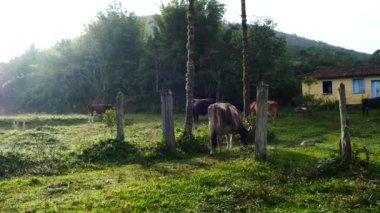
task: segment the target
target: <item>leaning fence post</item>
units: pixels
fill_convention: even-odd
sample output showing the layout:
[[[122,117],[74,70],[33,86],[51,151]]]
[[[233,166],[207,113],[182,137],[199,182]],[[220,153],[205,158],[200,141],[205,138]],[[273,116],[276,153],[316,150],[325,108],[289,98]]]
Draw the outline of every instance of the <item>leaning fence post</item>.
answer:
[[[171,90],[163,90],[161,93],[161,113],[162,117],[163,135],[163,140],[167,149],[171,151],[173,151],[175,147],[174,145],[175,139],[174,135],[173,114],[173,99]]]
[[[123,141],[124,141],[124,126],[123,122],[124,108],[124,96],[122,92],[120,90],[117,94],[116,99],[116,119],[117,133],[116,140]]]
[[[267,114],[268,108],[267,104],[268,96],[268,86],[264,82],[260,82],[257,88],[257,113],[256,120],[255,141],[255,160],[259,161],[261,162],[266,160],[266,155],[267,155],[266,151],[267,137]]]
[[[352,155],[352,151],[350,142],[349,127],[349,122],[346,104],[345,86],[342,82],[338,88],[339,94],[339,104],[341,123],[341,129],[340,150],[342,163],[349,163],[351,160]]]

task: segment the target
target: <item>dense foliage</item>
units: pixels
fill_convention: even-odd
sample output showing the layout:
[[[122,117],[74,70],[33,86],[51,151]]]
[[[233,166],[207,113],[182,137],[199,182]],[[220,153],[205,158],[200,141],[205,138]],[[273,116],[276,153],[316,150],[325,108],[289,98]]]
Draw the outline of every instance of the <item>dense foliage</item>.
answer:
[[[153,16],[140,17],[123,10],[120,3],[114,3],[104,12],[99,12],[94,21],[88,24],[83,34],[75,39],[58,41],[52,48],[40,50],[32,46],[23,54],[0,66],[0,112],[18,112],[84,112],[90,102],[102,102],[113,103],[118,90],[127,95],[127,111],[156,111],[159,100],[158,92],[165,88],[170,88],[174,92],[176,109],[184,110],[185,96],[186,50],[186,14],[187,6],[185,1],[174,0],[162,7],[161,14]],[[253,23],[248,26],[249,52],[250,97],[255,97],[255,82],[259,72],[266,76],[266,82],[270,84],[270,96],[277,99],[283,104],[289,104],[294,96],[300,95],[300,83],[297,75],[325,66],[357,63],[370,57],[336,48],[309,44],[307,40],[275,32],[275,26],[270,19]],[[209,97],[232,102],[241,107],[242,98],[241,37],[240,25],[226,22],[223,18],[225,7],[216,0],[198,0],[195,4],[195,74],[194,97]],[[371,60],[378,64],[378,55],[374,54]],[[287,46],[285,41],[289,41]]]

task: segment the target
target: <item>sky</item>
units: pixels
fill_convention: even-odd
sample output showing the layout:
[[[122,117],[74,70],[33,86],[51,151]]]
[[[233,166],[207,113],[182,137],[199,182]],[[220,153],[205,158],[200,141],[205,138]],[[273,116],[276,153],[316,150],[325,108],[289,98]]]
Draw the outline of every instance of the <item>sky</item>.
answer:
[[[252,23],[259,17],[266,17],[272,19],[277,25],[276,30],[328,43],[333,45],[371,54],[380,48],[380,0],[374,0],[267,0],[246,0],[246,7],[248,23]],[[0,25],[1,29],[0,38],[0,63],[5,62],[24,53],[33,44],[39,49],[49,48],[62,39],[70,39],[82,35],[86,25],[95,20],[97,12],[105,10],[115,0],[0,0]],[[159,14],[161,2],[165,3],[170,0],[119,0],[128,12],[133,12],[137,15]],[[240,0],[218,0],[226,5],[225,20],[232,22],[241,22]]]

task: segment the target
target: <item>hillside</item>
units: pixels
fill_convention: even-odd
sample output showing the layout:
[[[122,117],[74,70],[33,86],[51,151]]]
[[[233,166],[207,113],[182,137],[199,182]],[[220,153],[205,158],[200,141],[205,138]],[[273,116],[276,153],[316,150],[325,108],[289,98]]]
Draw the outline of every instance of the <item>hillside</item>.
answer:
[[[289,34],[277,31],[276,30],[277,35],[281,37],[285,38],[286,41],[289,48],[300,50],[301,49],[306,49],[314,47],[315,48],[325,49],[334,51],[349,55],[356,61],[364,61],[369,59],[370,58],[370,54],[364,53],[359,52],[332,45],[326,43],[321,41],[317,41],[305,38],[298,36],[295,34]]]
[[[369,54],[347,49],[329,44],[322,41],[318,41],[302,37],[295,34],[288,34],[280,31],[276,31],[277,35],[281,37],[285,38],[288,48],[297,50],[301,50],[310,48],[314,48],[330,50],[334,52],[340,53],[351,56],[353,60],[358,61],[365,61],[369,59],[371,55]],[[153,32],[153,27],[156,26],[153,14],[147,16],[141,16],[139,17],[142,22],[145,22],[144,35],[145,37],[152,36]]]

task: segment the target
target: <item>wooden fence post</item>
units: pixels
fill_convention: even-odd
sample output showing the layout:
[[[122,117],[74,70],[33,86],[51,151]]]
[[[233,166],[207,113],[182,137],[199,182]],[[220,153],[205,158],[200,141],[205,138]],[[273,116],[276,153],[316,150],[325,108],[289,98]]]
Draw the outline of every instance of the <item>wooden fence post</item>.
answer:
[[[116,99],[116,117],[117,133],[116,140],[123,141],[124,141],[124,126],[123,122],[124,108],[124,96],[122,92],[120,90],[117,94]]]
[[[174,132],[173,115],[173,99],[171,90],[163,90],[161,93],[161,113],[162,117],[163,135],[163,140],[165,144],[165,145],[170,151],[174,151],[175,145],[174,146],[175,140]]]
[[[341,123],[341,132],[340,147],[341,159],[343,164],[349,163],[351,161],[352,153],[349,131],[349,121],[347,111],[346,103],[345,86],[342,82],[338,88],[339,94],[339,104]]]
[[[260,162],[265,161],[267,156],[266,152],[267,136],[267,115],[268,107],[267,103],[268,97],[268,85],[266,85],[263,81],[261,82],[260,82],[257,88],[257,94],[256,98],[257,104],[256,125],[255,136],[255,160],[260,161]]]

